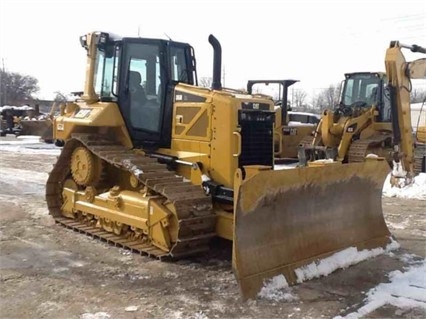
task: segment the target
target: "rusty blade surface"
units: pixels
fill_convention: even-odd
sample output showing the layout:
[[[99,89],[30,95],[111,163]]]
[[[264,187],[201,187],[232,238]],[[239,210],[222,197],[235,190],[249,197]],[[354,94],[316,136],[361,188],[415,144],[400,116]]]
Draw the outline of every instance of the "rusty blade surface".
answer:
[[[262,172],[243,182],[239,189],[235,215],[234,238],[233,269],[244,298],[253,298],[263,286],[265,280],[280,274],[284,274],[289,284],[296,284],[295,269],[352,246],[362,250],[385,246],[390,240],[390,233],[385,223],[382,210],[382,188],[386,177],[389,172],[389,165],[384,161],[369,161],[361,163],[301,168],[287,170]]]

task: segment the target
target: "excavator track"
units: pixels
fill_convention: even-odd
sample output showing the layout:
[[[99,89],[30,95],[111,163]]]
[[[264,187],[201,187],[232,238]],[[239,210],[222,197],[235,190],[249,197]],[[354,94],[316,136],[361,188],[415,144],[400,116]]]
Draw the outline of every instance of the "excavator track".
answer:
[[[367,139],[357,140],[352,142],[348,152],[348,162],[350,163],[361,162],[365,162],[365,158],[368,154],[369,147],[376,146],[380,148],[381,143],[388,139],[392,138],[390,134],[384,134],[382,135],[377,135]]]
[[[166,164],[160,164],[157,160],[146,155],[138,154],[134,151],[118,143],[106,139],[99,135],[91,134],[74,134],[64,147],[58,160],[49,176],[46,187],[46,199],[49,211],[57,223],[74,230],[141,254],[152,256],[160,259],[167,258],[175,259],[197,254],[207,251],[210,239],[215,236],[216,217],[212,209],[212,202],[210,197],[206,196],[201,187],[185,181],[174,172],[169,170]],[[117,235],[81,221],[63,216],[61,210],[63,184],[70,175],[70,163],[73,150],[77,147],[82,145],[107,163],[120,169],[131,173],[146,187],[155,194],[163,197],[165,201],[173,203],[178,221],[178,237],[168,252],[160,249],[148,241],[136,240]]]

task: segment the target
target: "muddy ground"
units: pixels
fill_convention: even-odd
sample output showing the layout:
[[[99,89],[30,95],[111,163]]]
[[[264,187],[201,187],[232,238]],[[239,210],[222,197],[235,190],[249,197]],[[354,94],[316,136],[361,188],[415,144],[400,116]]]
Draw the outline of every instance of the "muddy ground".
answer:
[[[362,306],[366,291],[382,282],[388,282],[387,275],[390,271],[404,269],[407,254],[414,254],[425,259],[426,231],[426,201],[391,198],[383,198],[384,214],[389,227],[402,247],[398,250],[360,263],[345,270],[340,270],[326,277],[310,281],[293,287],[292,292],[298,299],[291,301],[274,301],[261,299],[242,301],[231,269],[230,252],[231,246],[225,242],[217,242],[225,253],[212,249],[211,256],[182,260],[174,263],[157,261],[148,257],[137,255],[54,224],[48,216],[44,195],[45,180],[57,156],[33,153],[29,154],[0,150],[0,319],[53,318],[198,318],[331,318],[355,311]],[[384,306],[369,314],[365,318],[426,318],[425,309],[401,309],[391,306]]]

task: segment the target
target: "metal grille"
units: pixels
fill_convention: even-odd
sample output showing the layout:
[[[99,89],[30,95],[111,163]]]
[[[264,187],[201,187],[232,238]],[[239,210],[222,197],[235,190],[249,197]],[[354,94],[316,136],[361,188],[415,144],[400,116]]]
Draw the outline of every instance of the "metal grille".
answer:
[[[241,154],[239,158],[239,167],[246,165],[264,165],[273,166],[273,127],[275,119],[275,113],[270,111],[246,110],[239,110],[239,123],[241,130],[242,142],[242,146]]]

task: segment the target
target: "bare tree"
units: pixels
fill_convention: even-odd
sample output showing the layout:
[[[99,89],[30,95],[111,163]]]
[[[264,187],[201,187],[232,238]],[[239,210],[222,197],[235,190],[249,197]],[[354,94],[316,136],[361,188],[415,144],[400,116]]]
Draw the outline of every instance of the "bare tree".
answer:
[[[35,93],[39,91],[38,80],[32,76],[19,74],[20,73],[8,72],[0,69],[0,105],[15,105],[23,103],[32,100],[31,94]]]
[[[336,85],[330,85],[324,92],[327,108],[332,108],[339,103],[340,93],[340,85],[338,84]]]
[[[314,95],[312,104],[316,108],[322,111],[322,110],[327,109],[332,109],[339,103],[340,97],[340,84],[335,85],[331,84],[328,88],[321,90],[318,94]]]
[[[307,93],[303,90],[295,90],[293,96],[293,104],[292,106],[296,108],[304,108],[305,104],[305,101],[307,97]]]
[[[211,87],[212,85],[212,78],[210,77],[201,77],[199,81],[199,85],[202,87]]]
[[[312,100],[312,105],[314,109],[321,111],[327,108],[324,94],[320,93],[313,95]]]

